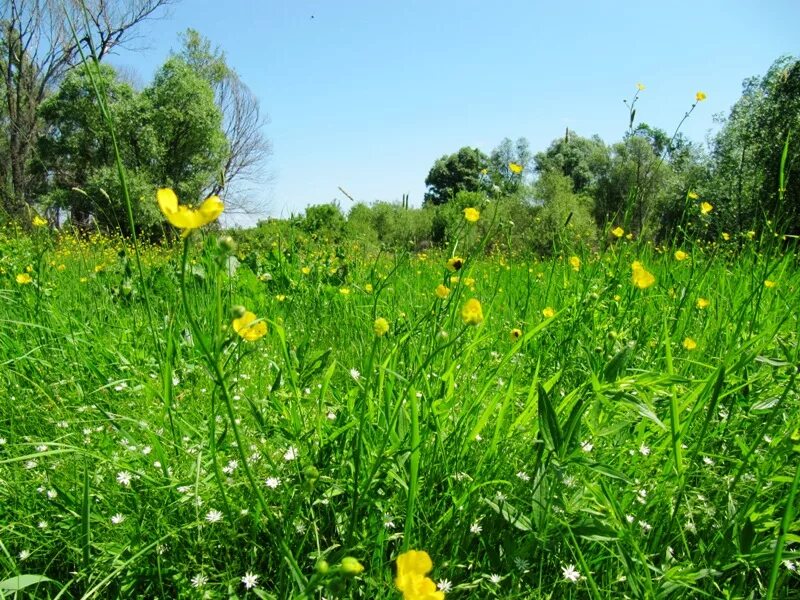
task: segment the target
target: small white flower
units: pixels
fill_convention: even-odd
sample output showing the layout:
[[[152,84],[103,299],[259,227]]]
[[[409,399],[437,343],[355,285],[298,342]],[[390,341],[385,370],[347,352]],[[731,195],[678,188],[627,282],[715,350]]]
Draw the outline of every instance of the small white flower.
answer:
[[[327,419],[332,421],[336,419],[336,415],[334,412],[330,411],[327,414]]]
[[[116,479],[119,484],[125,486],[130,486],[131,480],[131,474],[126,471],[122,471],[117,474]]]
[[[584,452],[588,452],[587,453],[592,451],[594,447],[592,443],[588,441],[585,441],[581,443],[581,448]]]
[[[503,502],[507,499],[504,493],[500,491],[497,491],[495,495],[496,500],[499,502]]]
[[[798,565],[797,563],[788,559],[783,561],[783,564],[786,569],[790,571],[797,571]]]
[[[144,455],[148,455],[151,453],[152,449],[150,446],[144,446],[146,447],[142,448],[142,454]]]
[[[120,513],[117,513],[111,517],[111,520],[112,524],[117,525],[122,523],[126,518],[125,516]]]
[[[471,524],[470,529],[471,533],[476,535],[481,533],[482,531],[482,526],[477,522]]]
[[[40,452],[45,452],[48,450],[48,446],[43,444],[41,445],[37,445],[36,447],[36,451],[42,453]]]
[[[642,528],[643,532],[647,533],[653,528],[650,524],[645,521],[639,521],[639,526]]]
[[[258,576],[248,571],[241,579],[242,584],[244,585],[247,590],[257,586],[258,581]]]
[[[6,445],[7,443],[7,439],[3,437],[0,437],[0,445]]]
[[[770,444],[772,441],[772,437],[766,434],[763,436],[763,440],[768,444]],[[0,443],[2,443],[1,441]]]
[[[355,368],[351,368],[350,370],[350,374],[352,378],[356,381],[358,381],[359,380],[361,376],[360,372],[356,369]]]
[[[562,574],[565,580],[575,583],[581,579],[581,575],[576,569],[574,565],[570,564],[565,567],[562,567]]]
[[[636,518],[632,515],[629,514],[625,516],[626,521],[630,524],[634,523],[635,519]]]
[[[265,482],[265,485],[269,488],[274,490],[275,489],[279,486],[281,482],[280,478],[276,477],[268,477]]]
[[[18,557],[20,561],[23,561],[30,557],[31,552],[27,550],[23,550],[19,552]]]
[[[388,519],[384,521],[384,527],[387,529],[395,529],[396,525],[395,524],[392,520]]]
[[[647,445],[643,444],[641,444],[639,448],[639,452],[644,456],[646,456],[650,455],[650,449]]]
[[[49,500],[50,499],[55,499],[58,495],[59,494],[55,491],[57,490],[49,489],[51,490],[47,490],[46,494]]]
[[[290,461],[295,460],[298,456],[298,451],[296,447],[290,446],[284,453],[283,457],[285,461]]]
[[[442,592],[449,593],[452,589],[452,584],[448,579],[443,579],[437,583],[437,589]]]
[[[46,521],[39,521],[37,525],[38,528],[43,529],[43,530],[48,528],[49,526],[48,522]]]
[[[222,520],[223,516],[221,512],[215,509],[210,509],[204,519],[210,523],[216,523]]]
[[[489,579],[493,584],[497,585],[501,582],[502,578],[497,574],[494,574],[490,575]]]
[[[524,471],[520,471],[516,473],[516,475],[519,479],[523,481],[528,482],[530,481],[530,476],[526,473]]]
[[[57,427],[60,428],[65,429],[69,428],[69,424],[67,421],[63,420],[57,423]]]
[[[38,464],[36,460],[31,459],[31,460],[26,461],[24,464],[24,468],[28,470],[32,470],[38,466]]]
[[[714,463],[713,459],[707,456],[704,456],[703,458],[703,462],[707,465],[714,465]]]
[[[198,588],[203,587],[208,581],[207,577],[201,573],[194,576],[191,580],[192,587]]]

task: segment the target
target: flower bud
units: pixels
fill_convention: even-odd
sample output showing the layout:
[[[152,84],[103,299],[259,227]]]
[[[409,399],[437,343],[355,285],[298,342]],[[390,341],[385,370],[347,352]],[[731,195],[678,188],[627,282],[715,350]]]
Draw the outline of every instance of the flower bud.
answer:
[[[231,308],[231,315],[233,319],[239,319],[243,317],[246,312],[246,308],[240,305],[236,305]]]
[[[364,569],[363,565],[356,559],[348,556],[343,558],[341,564],[341,568],[343,573],[354,576],[360,574]]]

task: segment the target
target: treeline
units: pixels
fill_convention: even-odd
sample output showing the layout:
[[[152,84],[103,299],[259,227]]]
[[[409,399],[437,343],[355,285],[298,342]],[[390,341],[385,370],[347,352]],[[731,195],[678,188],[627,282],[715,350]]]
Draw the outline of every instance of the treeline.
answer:
[[[612,232],[661,241],[737,239],[767,230],[789,235],[800,234],[800,164],[798,158],[800,123],[800,59],[788,56],[777,59],[765,75],[745,80],[742,94],[709,144],[691,142],[678,130],[673,134],[636,120],[636,102],[644,89],[642,85],[628,102],[631,122],[621,141],[609,145],[597,136],[583,137],[569,130],[543,151],[533,154],[526,139],[504,140],[489,155],[468,146],[437,160],[426,178],[427,191],[423,207],[415,210],[402,203],[356,204],[345,214],[337,204],[312,206],[286,223],[317,237],[334,241],[349,238],[396,247],[423,247],[446,243],[450,233],[460,226],[463,208],[471,206],[483,209],[480,227],[494,226],[490,247],[501,245],[547,254],[565,242],[595,244]],[[685,118],[706,98],[699,91]],[[272,220],[261,224],[263,232],[281,226]]]
[[[258,100],[227,63],[224,54],[195,31],[187,30],[180,46],[158,70],[152,82],[143,87],[105,63],[108,54],[169,0],[142,0],[71,3],[40,0],[8,0],[0,12],[0,219],[29,224],[33,215],[46,216],[51,223],[130,234],[130,221],[117,167],[118,155],[125,170],[136,229],[157,238],[163,233],[162,221],[153,198],[156,187],[172,186],[183,202],[194,203],[213,193],[222,196],[229,208],[240,208],[247,203],[246,184],[257,181],[270,147],[262,131],[263,119]]]

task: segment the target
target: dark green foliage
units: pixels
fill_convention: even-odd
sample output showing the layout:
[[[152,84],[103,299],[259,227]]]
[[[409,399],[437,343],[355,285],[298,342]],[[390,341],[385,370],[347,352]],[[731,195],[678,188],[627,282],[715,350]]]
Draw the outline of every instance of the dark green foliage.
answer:
[[[482,171],[489,168],[489,158],[477,148],[463,147],[457,153],[443,156],[436,161],[425,180],[428,190],[425,195],[425,205],[441,205],[453,199],[459,191],[477,191],[486,187],[486,179],[482,177]]]

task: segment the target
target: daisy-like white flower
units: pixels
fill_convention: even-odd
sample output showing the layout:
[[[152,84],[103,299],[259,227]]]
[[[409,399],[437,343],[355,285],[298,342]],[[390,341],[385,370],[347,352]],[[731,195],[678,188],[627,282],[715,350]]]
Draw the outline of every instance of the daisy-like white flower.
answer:
[[[351,368],[350,373],[351,377],[355,380],[357,381],[359,380],[361,376],[360,372],[356,369],[355,368]]]
[[[48,528],[49,526],[48,522],[46,521],[39,521],[37,525],[38,528],[43,529],[43,530]]]
[[[26,461],[24,464],[24,468],[28,470],[32,470],[38,466],[38,464],[36,460],[31,459],[31,460]]]
[[[131,481],[131,477],[132,477],[130,473],[126,471],[121,471],[117,474],[116,479],[119,484],[127,487],[130,486]]]
[[[232,458],[222,470],[224,474],[231,474],[238,468],[239,464],[237,460],[233,459]]]
[[[388,519],[384,521],[384,527],[387,529],[395,529],[396,527],[395,523],[390,519]]]
[[[521,480],[526,482],[530,481],[530,476],[526,473],[524,471],[520,471],[516,473],[516,476]]]
[[[443,579],[437,583],[436,586],[438,590],[444,593],[449,593],[452,589],[452,584],[448,579]]]
[[[117,525],[122,523],[126,518],[123,514],[119,513],[117,513],[111,517],[111,520],[112,524]]]
[[[650,449],[646,444],[642,443],[639,448],[639,452],[644,456],[648,456],[650,453]]]
[[[336,419],[336,414],[333,412],[331,411],[327,413],[327,418],[332,421]]]
[[[219,511],[215,509],[210,509],[205,517],[205,520],[210,523],[216,523],[221,521],[224,515]]]
[[[205,586],[208,581],[207,577],[201,573],[197,573],[191,580],[191,583],[194,588],[199,588]]]
[[[18,557],[20,561],[23,561],[30,557],[30,553],[31,554],[29,550],[26,549],[19,552]]]
[[[258,582],[258,575],[252,573],[248,571],[241,579],[242,584],[244,585],[247,590],[249,590],[257,586]]]
[[[265,481],[265,485],[269,488],[274,490],[275,489],[281,484],[280,478],[276,477],[268,477]]]
[[[290,446],[285,452],[283,456],[284,460],[289,461],[295,460],[298,456],[298,451],[296,447]]]
[[[41,445],[37,445],[36,447],[36,451],[39,452],[45,452],[48,450],[48,446],[43,444]]]
[[[46,493],[48,499],[55,499],[58,495],[57,491],[52,489],[48,489]]]
[[[476,535],[481,533],[482,531],[482,526],[477,522],[471,524],[470,529],[471,533]]]
[[[500,575],[496,574],[491,574],[489,578],[489,579],[493,584],[498,585],[501,581],[502,579]]]
[[[0,445],[6,445],[7,443],[7,439],[3,437],[0,437]]]
[[[585,452],[591,452],[593,448],[594,447],[592,443],[588,441],[585,441],[581,443],[581,449]]]
[[[570,564],[562,568],[562,575],[565,580],[575,583],[581,579],[581,575],[576,569],[574,565]]]

